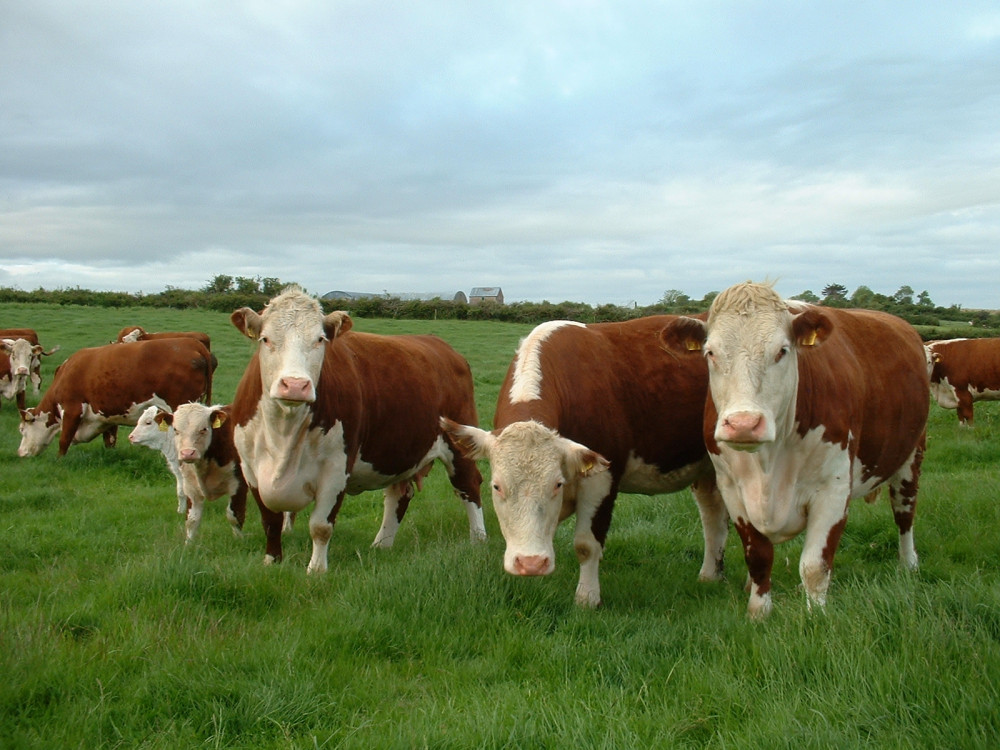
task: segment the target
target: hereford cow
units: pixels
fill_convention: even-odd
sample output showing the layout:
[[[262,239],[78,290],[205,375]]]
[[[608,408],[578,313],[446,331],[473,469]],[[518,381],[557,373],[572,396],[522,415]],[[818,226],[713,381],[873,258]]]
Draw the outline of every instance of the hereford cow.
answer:
[[[82,443],[124,424],[134,425],[147,407],[154,404],[171,408],[203,397],[209,389],[216,362],[214,356],[194,339],[177,338],[140,342],[126,346],[113,344],[78,350],[57,369],[51,384],[36,407],[23,411],[20,427],[22,438],[18,453],[21,457],[38,455],[61,429],[59,455],[65,454],[71,443]]]
[[[152,333],[145,331],[142,327],[133,325],[122,328],[113,343],[130,343],[160,339],[177,338],[190,338],[199,341],[207,350],[211,351],[211,341],[208,334],[196,331],[169,331]],[[212,398],[211,387],[210,383],[209,390],[204,399],[205,403],[210,403]]]
[[[50,355],[61,349],[58,344],[48,351],[40,346],[37,334],[33,329],[24,328],[0,329],[0,395],[11,400],[15,400],[19,409],[24,410],[26,403],[26,381],[31,381],[35,394],[39,393],[41,384],[41,357]]]
[[[384,488],[384,517],[373,546],[390,547],[408,504],[435,459],[441,460],[466,508],[472,538],[485,538],[479,488],[482,479],[474,461],[464,457],[439,427],[441,415],[470,425],[477,422],[471,373],[465,360],[440,339],[432,336],[381,336],[351,331],[352,321],[345,312],[333,312],[324,316],[318,302],[293,286],[271,301],[261,315],[246,307],[233,312],[232,322],[245,335],[259,343],[238,386],[232,410],[234,435],[246,478],[260,508],[267,541],[265,563],[281,559],[281,513],[299,511],[314,502],[309,524],[313,549],[308,571],[326,571],[328,543],[345,494]]]
[[[664,332],[664,343],[681,354],[690,346],[702,346],[709,365],[709,396],[705,411],[704,434],[726,505],[741,537],[749,573],[749,615],[762,618],[770,612],[773,545],[806,531],[798,569],[810,604],[824,605],[836,550],[846,523],[848,502],[887,483],[898,532],[900,561],[909,568],[917,567],[912,530],[929,403],[929,391],[925,355],[919,336],[909,324],[885,313],[819,307],[780,299],[769,285],[747,283],[728,288],[713,301],[707,323],[689,318],[676,320]]]
[[[662,350],[658,335],[672,316],[656,316],[626,322],[585,325],[567,321],[547,322],[535,328],[521,343],[501,388],[491,432],[446,421],[445,426],[456,443],[471,457],[490,459],[494,506],[507,545],[503,568],[513,575],[548,575],[556,567],[553,540],[558,523],[576,512],[574,545],[581,568],[575,602],[586,607],[601,604],[598,570],[618,491],[648,495],[675,492],[691,485],[701,513],[705,546],[700,579],[721,579],[728,518],[700,432],[708,381],[706,363],[696,351],[672,356]]]
[[[177,512],[181,514],[187,514],[187,496],[184,490],[180,464],[178,460],[173,427],[168,424],[164,427],[155,417],[163,410],[159,407],[152,404],[144,410],[129,436],[130,443],[143,446],[161,452],[171,473],[176,480]]]
[[[246,509],[247,484],[240,466],[240,460],[233,442],[233,427],[228,406],[208,406],[197,403],[180,404],[173,413],[161,409],[154,418],[164,432],[172,427],[174,434],[175,450],[183,481],[183,490],[188,500],[188,508],[185,528],[187,544],[193,540],[199,527],[205,502],[224,496],[230,496],[227,516],[235,535],[240,536]]]
[[[978,338],[935,341],[927,343],[928,363],[930,370],[931,393],[942,408],[956,409],[960,424],[973,426],[973,402],[983,400],[1000,400],[1000,338]]]

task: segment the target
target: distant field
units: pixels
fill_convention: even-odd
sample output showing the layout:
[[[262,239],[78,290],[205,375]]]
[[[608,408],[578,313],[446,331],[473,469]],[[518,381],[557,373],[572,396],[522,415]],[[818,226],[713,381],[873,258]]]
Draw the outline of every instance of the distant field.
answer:
[[[370,550],[381,516],[381,497],[373,492],[346,500],[331,542],[329,575],[307,577],[310,544],[304,522],[285,541],[284,563],[265,569],[259,513],[250,507],[243,539],[230,534],[221,501],[207,508],[197,543],[185,549],[171,478],[158,454],[122,442],[112,451],[94,440],[57,459],[55,445],[35,459],[18,459],[17,409],[8,401],[0,409],[0,671],[0,748],[415,748],[669,748],[995,747],[1000,739],[1000,502],[1000,404],[977,405],[975,430],[959,428],[954,414],[934,406],[915,534],[922,570],[911,576],[896,569],[896,531],[886,501],[854,505],[837,558],[826,614],[809,614],[797,578],[798,541],[777,547],[773,616],[764,624],[746,621],[743,558],[734,532],[727,551],[728,581],[711,586],[695,582],[701,556],[697,511],[689,495],[619,498],[602,569],[603,608],[591,613],[572,605],[577,573],[569,523],[557,537],[557,571],[545,579],[514,579],[501,571],[503,541],[487,498],[487,544],[470,544],[466,517],[439,467],[413,502],[392,550]],[[214,388],[216,401],[229,401],[253,347],[219,312],[0,304],[0,327],[34,326],[46,347],[63,346],[42,364],[46,386],[56,365],[78,348],[106,343],[127,323],[151,330],[204,330],[220,362]],[[437,333],[465,355],[474,370],[481,424],[489,426],[502,376],[526,325],[456,321],[355,320],[357,329],[381,333]]]

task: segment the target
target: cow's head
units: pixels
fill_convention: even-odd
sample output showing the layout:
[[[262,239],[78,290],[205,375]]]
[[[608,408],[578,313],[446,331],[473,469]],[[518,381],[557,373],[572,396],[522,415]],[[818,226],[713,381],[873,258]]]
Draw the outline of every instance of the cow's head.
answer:
[[[43,350],[41,346],[32,344],[24,338],[0,340],[0,349],[9,356],[11,380],[19,383],[19,390],[23,390],[33,365],[36,361],[40,362],[39,358]]]
[[[820,309],[806,305],[790,307],[769,285],[746,282],[729,288],[717,296],[712,305],[707,323],[684,317],[667,325],[662,334],[662,341],[668,348],[688,350],[701,348],[709,364],[709,388],[717,415],[714,431],[715,441],[743,450],[757,450],[762,444],[774,441],[780,429],[789,429],[794,416],[798,385],[798,354],[801,349],[818,345],[829,336],[833,328],[832,322]]]
[[[316,388],[328,343],[351,328],[353,322],[346,312],[332,312],[324,316],[318,301],[293,286],[271,301],[261,315],[249,308],[242,308],[232,313],[231,322],[247,337],[260,342],[258,351],[262,384],[264,394],[289,406],[312,402],[316,397]]]
[[[229,417],[228,411],[219,406],[207,406],[197,403],[188,403],[179,406],[173,414],[161,410],[154,418],[165,432],[171,425],[174,430],[174,438],[178,461],[192,463],[204,458],[212,442],[214,430],[224,429]]]
[[[143,446],[161,451],[167,440],[172,438],[166,427],[161,426],[161,421],[157,419],[157,415],[165,410],[155,405],[151,405],[144,410],[129,436],[130,443]]]
[[[561,435],[536,421],[513,422],[498,434],[442,419],[442,426],[461,451],[470,458],[490,460],[493,504],[506,545],[504,569],[513,575],[547,575],[555,569],[555,558],[553,541],[558,523],[572,511],[571,506],[563,503],[576,497],[581,481],[607,471],[610,462],[594,451]],[[603,473],[608,485],[601,496],[606,495],[610,485],[610,474]]]
[[[38,406],[21,411],[19,430],[22,438],[17,453],[21,457],[37,456],[47,447],[61,427],[61,414],[57,406],[54,413],[39,411]]]

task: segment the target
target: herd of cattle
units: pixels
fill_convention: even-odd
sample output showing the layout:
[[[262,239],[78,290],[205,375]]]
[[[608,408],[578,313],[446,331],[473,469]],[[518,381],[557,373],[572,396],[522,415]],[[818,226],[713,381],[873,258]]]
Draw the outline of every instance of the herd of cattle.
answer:
[[[501,388],[491,431],[479,429],[470,365],[444,341],[427,335],[381,336],[354,331],[346,312],[324,314],[318,301],[292,286],[259,312],[243,307],[230,316],[237,330],[258,343],[229,405],[212,405],[211,386],[216,363],[207,335],[197,332],[152,334],[131,325],[111,344],[76,351],[57,368],[37,407],[24,406],[28,379],[38,394],[44,350],[31,329],[0,329],[0,393],[21,409],[19,456],[36,456],[59,434],[59,452],[100,435],[113,446],[119,425],[134,425],[129,441],[161,450],[174,476],[188,541],[196,534],[205,502],[229,496],[228,517],[237,535],[244,524],[248,491],[261,511],[268,564],[282,558],[282,531],[310,504],[311,572],[324,572],[333,525],[346,494],[384,490],[384,518],[372,546],[391,547],[409,502],[437,459],[442,462],[467,514],[472,539],[485,538],[477,460],[489,461],[494,509],[506,544],[503,566],[511,575],[545,575],[553,572],[555,527],[575,513],[574,547],[580,564],[576,601],[583,607],[601,603],[598,571],[618,492],[656,495],[692,487],[705,535],[701,580],[720,579],[730,519],[739,534],[748,568],[749,615],[761,618],[769,613],[774,545],[805,532],[799,570],[809,603],[823,606],[850,499],[873,496],[885,484],[898,530],[900,562],[917,567],[912,529],[931,395],[971,425],[975,399],[1000,399],[1000,338],[923,343],[911,325],[887,313],[826,308],[781,299],[769,285],[746,282],[723,291],[703,316],[651,316],[623,323],[584,324],[557,320],[539,325],[521,341]]]

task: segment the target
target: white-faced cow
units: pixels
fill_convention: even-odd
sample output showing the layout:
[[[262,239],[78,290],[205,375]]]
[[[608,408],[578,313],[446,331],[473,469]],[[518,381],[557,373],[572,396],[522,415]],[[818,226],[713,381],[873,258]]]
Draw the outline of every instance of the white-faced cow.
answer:
[[[726,509],[716,487],[712,465],[700,433],[707,388],[707,368],[699,352],[666,353],[658,336],[671,316],[655,316],[621,323],[583,324],[566,321],[544,322],[523,339],[502,385],[491,432],[450,422],[444,424],[457,444],[472,457],[490,460],[494,506],[506,543],[504,570],[513,575],[548,575],[555,568],[554,536],[559,522],[576,512],[574,545],[581,569],[575,600],[582,606],[599,606],[601,599],[598,569],[618,492],[650,495],[675,492],[691,485],[702,517],[705,547],[700,579],[709,580],[721,578],[728,523]]]
[[[485,538],[480,497],[481,476],[475,462],[462,456],[438,424],[441,416],[473,424],[477,421],[471,373],[466,361],[445,343],[434,336],[381,336],[351,331],[352,321],[345,312],[332,312],[324,316],[318,302],[293,286],[272,300],[261,314],[244,307],[232,313],[232,322],[245,335],[259,343],[238,386],[233,405],[234,436],[248,482],[261,511],[267,541],[265,563],[281,559],[281,512],[297,512],[314,503],[308,526],[314,547],[308,570],[321,573],[327,569],[327,551],[335,520],[345,495],[384,488],[384,520],[372,546],[390,547],[411,498],[436,458],[445,463],[451,482],[466,506],[472,538]]]
[[[233,427],[228,406],[208,406],[197,403],[180,404],[173,413],[161,409],[154,418],[163,431],[173,428],[176,455],[180,465],[184,492],[189,501],[185,529],[188,544],[194,539],[201,521],[205,502],[225,496],[230,496],[227,516],[235,535],[239,536],[245,519],[247,484],[240,466],[240,460],[233,441]]]
[[[983,400],[1000,400],[1000,338],[979,338],[934,341],[927,344],[928,364],[930,371],[931,393],[942,408],[957,409],[957,415],[960,423],[971,427],[973,423],[973,402]]]
[[[129,436],[130,443],[143,446],[161,452],[176,483],[177,512],[181,514],[187,514],[187,496],[184,490],[183,479],[177,453],[173,427],[169,424],[164,425],[156,419],[157,414],[164,410],[152,404],[143,411]]]
[[[42,356],[49,356],[60,349],[59,344],[47,351],[39,344],[37,333],[33,329],[22,328],[18,329],[0,329],[0,396],[15,401],[19,410],[23,410],[26,405],[26,397],[27,381],[31,381],[35,394],[39,393],[41,382],[40,364]]]
[[[60,431],[59,454],[64,455],[71,444],[89,441],[98,435],[122,425],[135,425],[143,411],[150,405],[166,406],[173,409],[182,404],[202,398],[209,389],[216,362],[214,356],[195,339],[175,338],[141,342],[124,346],[114,344],[77,350],[57,369],[52,382],[37,406],[23,411],[20,427],[22,438],[18,453],[21,457],[38,455]]]
[[[867,495],[887,483],[899,536],[899,561],[910,569],[917,566],[912,530],[929,403],[929,390],[924,350],[916,330],[898,318],[880,312],[826,308],[782,300],[770,285],[747,283],[728,288],[713,301],[707,322],[681,318],[665,330],[664,343],[679,352],[701,345],[709,364],[709,396],[705,409],[704,434],[726,505],[742,540],[749,574],[749,615],[762,618],[770,612],[773,545],[806,531],[799,569],[809,604],[824,605],[835,553],[845,526],[849,499]]]

